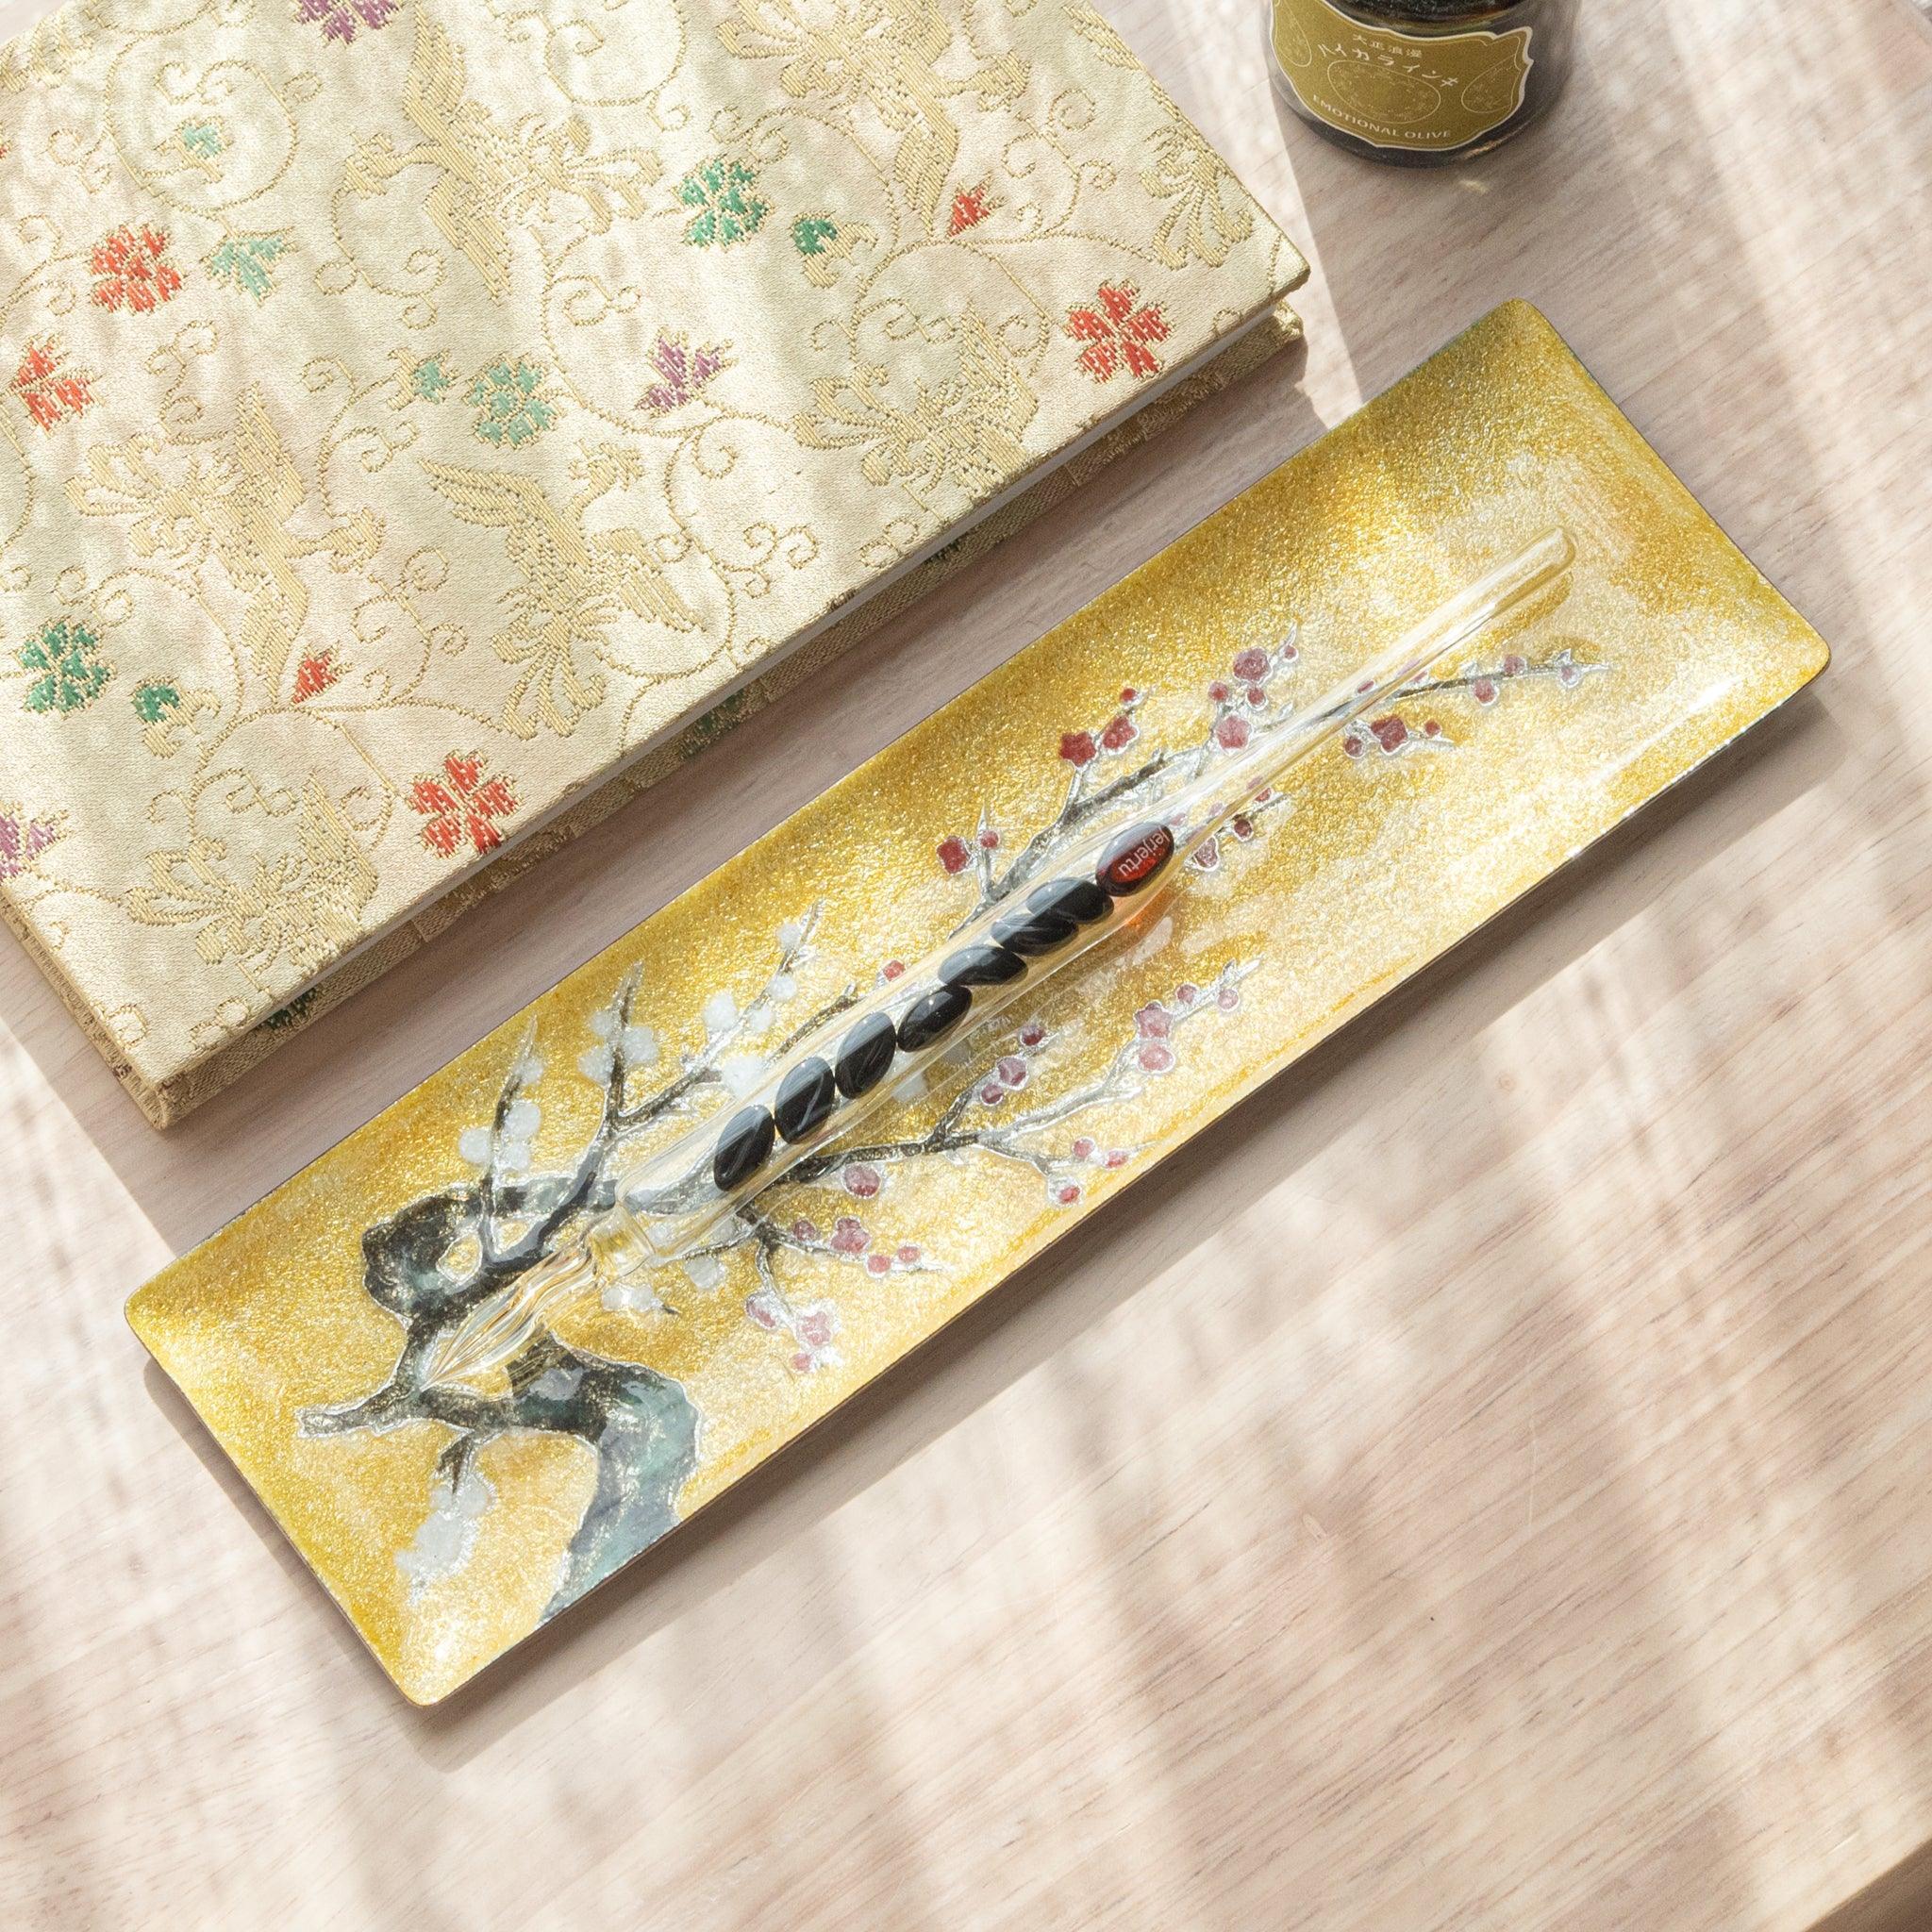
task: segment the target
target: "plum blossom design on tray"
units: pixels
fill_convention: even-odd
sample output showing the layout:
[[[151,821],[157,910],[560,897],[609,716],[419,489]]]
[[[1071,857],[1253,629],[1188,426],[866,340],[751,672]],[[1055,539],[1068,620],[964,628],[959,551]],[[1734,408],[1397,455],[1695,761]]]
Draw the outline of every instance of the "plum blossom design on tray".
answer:
[[[363,1235],[364,1291],[402,1324],[400,1352],[380,1388],[301,1413],[300,1434],[316,1439],[428,1424],[447,1430],[420,1533],[396,1559],[413,1598],[465,1564],[498,1497],[473,1460],[486,1443],[515,1430],[575,1437],[596,1457],[595,1489],[563,1558],[545,1619],[610,1574],[677,1522],[681,1490],[697,1466],[701,1413],[683,1385],[641,1360],[608,1358],[543,1328],[508,1365],[506,1390],[425,1382],[425,1364],[472,1309],[572,1241],[615,1203],[621,1175],[671,1127],[750,1094],[800,1041],[859,1002],[855,983],[793,1024],[787,1017],[819,952],[819,908],[777,930],[773,968],[747,999],[722,988],[701,1008],[702,1041],[673,1053],[642,1014],[635,968],[574,1043],[575,1074],[596,1090],[597,1116],[574,1158],[560,1167],[538,1161],[545,1060],[533,1028],[512,1057],[490,1119],[464,1129],[455,1150],[471,1175],[422,1196]],[[947,1269],[946,1238],[894,1212],[894,1178],[932,1161],[987,1160],[1035,1175],[1049,1213],[1066,1213],[1142,1152],[1157,1117],[1135,1107],[1240,1008],[1256,961],[1237,958],[1143,1001],[1111,1042],[1034,1014],[989,1021],[909,1088],[872,1139],[859,1129],[809,1154],[737,1211],[708,1244],[686,1257],[675,1290],[661,1271],[605,1284],[602,1306],[649,1324],[681,1319],[690,1294],[716,1295],[751,1265],[741,1319],[772,1341],[786,1370],[802,1378],[841,1364],[841,1329],[906,1278]],[[1011,838],[984,808],[971,835],[949,832],[933,848],[941,872],[962,890],[954,931],[1047,876],[1077,841],[1157,804],[1210,765],[1301,723],[1289,698],[1301,656],[1292,633],[1273,647],[1244,646],[1208,686],[1197,727],[1173,743],[1147,746],[1142,688],[1124,687],[1105,716],[1061,729],[1046,745],[1067,774],[1058,808],[1033,833]],[[1528,679],[1574,691],[1594,671],[1566,647],[1541,663],[1516,653],[1406,687],[1388,714],[1350,728],[1341,751],[1362,765],[1457,744],[1437,713],[1457,702],[1461,730]],[[1285,800],[1266,792],[1228,830],[1237,845],[1255,840]],[[1217,841],[1194,856],[1204,872],[1224,862]],[[877,971],[890,983],[907,971],[893,958]]]

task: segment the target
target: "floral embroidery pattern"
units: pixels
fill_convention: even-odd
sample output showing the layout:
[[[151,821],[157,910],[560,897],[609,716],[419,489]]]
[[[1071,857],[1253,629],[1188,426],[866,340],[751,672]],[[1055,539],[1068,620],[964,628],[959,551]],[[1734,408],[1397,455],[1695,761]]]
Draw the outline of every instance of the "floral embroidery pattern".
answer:
[[[473,427],[477,438],[492,445],[520,446],[555,425],[558,413],[556,398],[545,391],[546,373],[543,367],[507,356],[495,358],[477,373],[465,394],[465,402],[477,412]]]
[[[359,28],[378,29],[388,25],[399,9],[399,0],[297,0],[296,17],[301,23],[320,25],[325,38],[346,45],[354,42]]]
[[[209,179],[217,179],[221,174],[220,162],[228,145],[227,133],[219,120],[205,119],[184,122],[176,127],[174,137],[175,146],[190,164]]]
[[[409,396],[415,399],[432,403],[438,401],[457,384],[458,378],[447,370],[443,354],[439,352],[421,359],[408,368],[406,380]]]
[[[298,705],[328,689],[340,679],[341,672],[332,646],[305,656],[298,662],[291,693],[292,701]]]
[[[1194,258],[1217,268],[1225,262],[1233,249],[1253,235],[1253,210],[1242,195],[1228,193],[1228,177],[1224,164],[1191,124],[1175,111],[1153,140],[1154,158],[1141,173],[1141,181],[1150,195],[1171,204],[1153,238],[1154,251],[1165,266],[1179,269]]]
[[[142,727],[142,743],[155,757],[169,758],[176,751],[179,727],[183,723],[184,698],[176,684],[166,678],[144,678],[130,694],[131,708]]]
[[[139,228],[124,225],[104,238],[92,251],[89,267],[95,279],[91,300],[102,308],[141,313],[151,312],[174,298],[183,288],[181,273],[166,258],[170,241],[167,232],[144,225]]]
[[[810,257],[823,254],[828,243],[836,240],[839,232],[836,225],[829,216],[811,215],[800,217],[794,221],[791,230],[793,244],[801,255]]]
[[[49,621],[37,636],[18,650],[18,662],[32,676],[24,700],[29,711],[68,714],[85,708],[98,697],[113,675],[111,664],[98,656],[99,635],[81,622],[64,617]]]
[[[828,289],[835,287],[841,264],[851,259],[858,246],[872,247],[877,241],[877,230],[870,224],[835,221],[830,215],[814,213],[799,216],[791,225],[791,239],[807,278],[816,288]]]
[[[683,178],[676,192],[681,204],[697,211],[684,228],[684,242],[695,247],[727,247],[749,237],[760,227],[770,211],[770,204],[756,193],[758,173],[742,162],[715,157]]]
[[[259,303],[267,297],[274,286],[273,271],[289,250],[287,239],[277,234],[256,234],[232,237],[216,247],[204,260],[210,277],[218,283],[241,289]]]
[[[43,431],[50,431],[64,420],[77,416],[95,401],[91,375],[67,366],[67,352],[49,337],[29,342],[8,386],[22,402],[32,421]]]
[[[1101,283],[1094,306],[1075,306],[1069,310],[1064,333],[1087,345],[1077,358],[1078,366],[1096,381],[1107,382],[1123,367],[1135,376],[1146,377],[1158,374],[1162,366],[1149,345],[1167,341],[1172,330],[1158,303],[1141,304],[1138,291],[1132,285]]]
[[[165,679],[146,679],[137,686],[131,696],[131,704],[137,718],[144,724],[157,724],[180,708],[181,699],[178,690]]]
[[[38,858],[63,835],[64,826],[58,817],[34,818],[18,806],[0,805],[0,881],[11,881],[26,876],[34,868]]]
[[[647,360],[660,379],[645,390],[636,407],[655,415],[667,415],[692,400],[720,372],[731,366],[725,346],[702,346],[692,350],[686,337],[660,330],[647,355]]]
[[[991,176],[984,176],[974,186],[960,190],[953,199],[946,229],[950,238],[957,238],[985,221],[1004,204],[990,193]]]
[[[420,834],[424,845],[441,857],[452,857],[467,837],[475,855],[485,854],[503,843],[496,821],[509,817],[519,803],[508,782],[500,775],[484,777],[484,761],[480,755],[450,753],[442,760],[441,776],[418,776],[408,794],[409,807],[426,819]]]

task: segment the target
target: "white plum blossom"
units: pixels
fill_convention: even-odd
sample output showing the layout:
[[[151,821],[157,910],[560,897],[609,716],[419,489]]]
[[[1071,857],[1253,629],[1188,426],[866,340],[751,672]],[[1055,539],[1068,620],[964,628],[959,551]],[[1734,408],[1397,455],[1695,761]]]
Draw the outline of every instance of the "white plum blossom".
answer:
[[[668,1306],[657,1291],[654,1275],[648,1272],[638,1272],[607,1283],[602,1290],[601,1302],[605,1311],[648,1314],[665,1311]]]
[[[458,1140],[458,1152],[462,1159],[477,1167],[488,1167],[491,1162],[493,1137],[491,1129],[486,1126],[472,1126],[461,1131]]]
[[[735,999],[728,991],[719,991],[708,1000],[703,1009],[704,1022],[708,1033],[713,1037],[725,1033],[735,1024],[739,1017],[739,1009]]]
[[[503,1131],[514,1140],[526,1141],[534,1136],[541,1124],[541,1110],[537,1103],[526,1098],[519,1097],[505,1110]]]
[[[576,1063],[579,1071],[586,1078],[595,1084],[602,1084],[608,1081],[614,1069],[614,1053],[610,1045],[605,1044],[588,1050],[579,1056]]]
[[[655,1029],[646,1024],[635,1024],[625,1027],[622,1034],[622,1046],[628,1067],[640,1071],[648,1070],[657,1064],[659,1055],[659,1042]]]
[[[411,1602],[432,1585],[459,1572],[469,1561],[479,1535],[480,1520],[496,1502],[496,1490],[474,1466],[455,1485],[440,1475],[431,1486],[430,1509],[410,1545],[395,1554],[395,1565],[407,1580]]]
[[[807,937],[807,928],[803,923],[794,921],[781,924],[775,935],[775,942],[781,954],[788,955],[794,953],[802,946]]]
[[[695,1287],[704,1291],[714,1290],[724,1280],[725,1271],[723,1261],[715,1255],[700,1254],[687,1257],[682,1263],[684,1271]]]
[[[608,1041],[614,1039],[619,1029],[619,1016],[615,1006],[605,1006],[594,1010],[588,1019],[588,1028],[594,1038]]]
[[[717,1064],[718,1074],[734,1098],[744,1100],[756,1092],[764,1080],[767,1069],[766,1062],[761,1057],[752,1054],[724,1056]]]

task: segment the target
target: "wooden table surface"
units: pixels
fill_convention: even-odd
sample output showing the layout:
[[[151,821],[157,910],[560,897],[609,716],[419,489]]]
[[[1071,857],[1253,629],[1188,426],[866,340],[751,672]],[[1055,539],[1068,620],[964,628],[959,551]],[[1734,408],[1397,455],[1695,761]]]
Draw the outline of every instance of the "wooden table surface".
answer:
[[[858,675],[824,679],[523,880],[165,1138],[145,1125],[17,947],[0,940],[0,1191],[8,1393],[0,1424],[0,1924],[69,1927],[1268,1927],[1861,1928],[1932,1924],[1932,876],[1925,801],[1932,787],[1932,46],[1895,0],[1770,8],[1747,0],[1587,0],[1580,72],[1555,122],[1466,175],[1385,171],[1340,155],[1278,112],[1266,85],[1256,0],[1102,0],[1132,42],[1311,256],[1307,347],[1207,407],[881,636]],[[448,1707],[419,1713],[398,1699],[123,1325],[127,1291],[562,974],[1512,293],[1539,301],[1710,508],[1837,647],[1827,680],[1717,766],[1141,1185],[1070,1243]],[[0,0],[10,31],[39,0]]]

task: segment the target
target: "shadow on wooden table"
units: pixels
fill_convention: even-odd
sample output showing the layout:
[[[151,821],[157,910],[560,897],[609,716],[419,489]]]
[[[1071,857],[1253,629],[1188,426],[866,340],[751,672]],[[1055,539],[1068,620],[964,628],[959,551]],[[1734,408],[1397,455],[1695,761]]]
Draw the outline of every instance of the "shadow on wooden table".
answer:
[[[1039,1366],[1212,1235],[1232,1163],[1252,1162],[1274,1183],[1296,1172],[1328,1141],[1367,1061],[1415,1028],[1457,1039],[1525,998],[1676,884],[1720,864],[1726,849],[1827,776],[1845,744],[1824,704],[1807,691],[1279,1078],[1082,1224],[1081,1238],[1041,1257],[781,1454],[741,1481],[594,1593],[433,1710],[405,1705],[173,1385],[150,1365],[148,1391],[312,1603],[315,1616],[425,1760],[450,1770],[466,1762],[542,1707],[704,1604]]]
[[[1923,1848],[1837,1909],[1813,1924],[1810,1932],[1920,1932],[1932,1924],[1932,1844]]]

